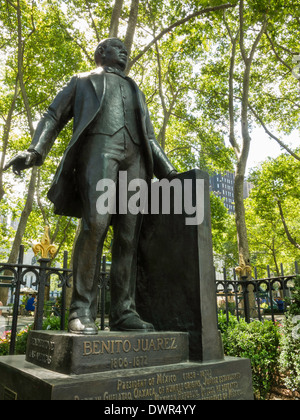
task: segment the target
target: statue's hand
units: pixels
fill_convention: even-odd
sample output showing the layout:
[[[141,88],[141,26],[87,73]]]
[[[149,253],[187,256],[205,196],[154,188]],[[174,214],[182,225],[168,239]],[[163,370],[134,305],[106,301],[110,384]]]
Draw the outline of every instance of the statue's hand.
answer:
[[[13,167],[13,171],[16,175],[20,176],[21,175],[21,171],[28,168],[33,167],[37,159],[38,155],[38,153],[34,151],[27,151],[18,154],[9,161],[4,168],[4,171],[8,170],[11,166]]]
[[[171,180],[177,176],[178,174],[177,170],[173,170],[168,174],[167,179],[171,181]]]

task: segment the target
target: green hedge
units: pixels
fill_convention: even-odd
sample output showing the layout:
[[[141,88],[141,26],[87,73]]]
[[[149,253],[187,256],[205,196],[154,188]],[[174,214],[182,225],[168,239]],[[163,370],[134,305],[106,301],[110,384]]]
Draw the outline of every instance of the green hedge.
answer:
[[[219,316],[219,325],[222,335],[225,355],[230,356],[246,358],[250,359],[252,368],[254,394],[257,399],[265,399],[275,383],[278,377],[279,372],[280,338],[279,327],[270,321],[261,322],[259,321],[254,321],[249,324],[242,319],[239,322],[234,316],[230,315],[228,324],[227,319],[225,314],[221,313]]]

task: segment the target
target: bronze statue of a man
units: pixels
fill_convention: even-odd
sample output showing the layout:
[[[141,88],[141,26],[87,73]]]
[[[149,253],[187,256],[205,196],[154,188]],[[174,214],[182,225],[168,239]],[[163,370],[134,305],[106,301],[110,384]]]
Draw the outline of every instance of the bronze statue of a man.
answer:
[[[137,248],[141,223],[141,214],[134,215],[123,211],[116,214],[99,214],[96,204],[100,194],[96,188],[99,181],[103,179],[111,179],[118,187],[119,171],[127,171],[127,183],[124,188],[134,179],[150,180],[154,173],[159,179],[171,177],[176,171],[157,142],[143,93],[132,79],[124,75],[128,58],[128,54],[123,42],[115,37],[102,41],[98,46],[95,53],[96,70],[74,76],[68,84],[57,96],[39,123],[28,151],[19,154],[7,164],[6,169],[12,165],[14,173],[20,174],[21,170],[37,165],[42,165],[55,140],[65,125],[73,118],[73,135],[55,175],[48,197],[54,204],[56,214],[82,218],[82,228],[75,248],[73,280],[74,287],[69,320],[69,331],[78,334],[97,334],[95,323],[99,271],[103,245],[109,226],[113,224],[114,234],[112,254],[110,328],[115,331],[152,331],[154,327],[140,318],[135,306],[136,266]]]

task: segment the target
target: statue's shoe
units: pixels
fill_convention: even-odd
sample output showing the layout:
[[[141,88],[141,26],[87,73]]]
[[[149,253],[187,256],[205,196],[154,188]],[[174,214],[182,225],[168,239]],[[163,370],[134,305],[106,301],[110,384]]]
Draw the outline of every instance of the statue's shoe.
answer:
[[[132,316],[125,319],[121,322],[120,323],[111,325],[111,331],[129,331],[135,332],[133,331],[140,332],[153,332],[155,331],[154,327],[151,323],[147,323],[137,316]]]
[[[82,318],[76,318],[69,321],[68,329],[70,333],[74,334],[87,335],[97,335],[98,333],[98,329],[93,321],[86,317]]]

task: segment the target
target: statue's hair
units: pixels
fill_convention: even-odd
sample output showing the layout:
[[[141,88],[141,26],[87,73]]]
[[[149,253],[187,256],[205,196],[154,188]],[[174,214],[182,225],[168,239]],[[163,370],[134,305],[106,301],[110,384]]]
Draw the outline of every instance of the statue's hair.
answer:
[[[108,44],[112,41],[117,40],[121,42],[123,45],[123,41],[121,39],[114,37],[110,38],[108,38],[101,41],[98,45],[95,51],[94,58],[95,62],[97,66],[101,66],[102,59],[105,55],[105,49],[107,45]]]

